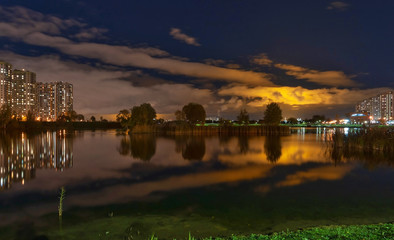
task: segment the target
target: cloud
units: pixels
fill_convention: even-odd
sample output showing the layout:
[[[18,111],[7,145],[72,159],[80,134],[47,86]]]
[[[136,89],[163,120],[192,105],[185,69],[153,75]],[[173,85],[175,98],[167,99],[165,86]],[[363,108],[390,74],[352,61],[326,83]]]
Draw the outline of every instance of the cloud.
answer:
[[[217,100],[212,91],[207,89],[198,89],[188,84],[171,84],[156,80],[159,84],[154,84],[138,87],[133,85],[133,81],[150,81],[150,76],[139,71],[128,71],[114,70],[104,66],[93,67],[83,64],[79,64],[69,61],[63,61],[59,57],[53,56],[28,57],[8,52],[0,51],[0,55],[9,62],[16,68],[24,68],[37,73],[37,81],[47,82],[60,81],[66,81],[74,84],[74,107],[76,111],[85,115],[110,114],[116,113],[122,109],[131,107],[149,101],[160,114],[172,114],[178,109],[189,102],[197,102],[206,105]]]
[[[170,33],[169,33],[173,38],[194,46],[201,46],[194,37],[189,36],[183,33],[182,33],[181,29],[177,28],[171,28]]]
[[[306,81],[316,83],[320,85],[331,86],[340,87],[338,86],[347,87],[352,87],[360,85],[351,79],[356,76],[347,76],[344,72],[340,71],[320,71],[306,68],[298,66],[286,64],[282,64],[278,63],[279,64],[274,64],[275,67],[281,69],[286,70],[286,74],[294,77],[297,79],[305,79]]]
[[[356,75],[350,76],[341,71],[330,70],[328,71],[322,71],[316,70],[294,65],[278,63],[274,63],[274,61],[268,58],[267,54],[263,53],[253,57],[250,61],[253,64],[263,66],[273,66],[280,69],[285,70],[287,75],[295,77],[296,79],[300,79],[326,86],[343,87],[354,87],[360,85],[351,79]]]
[[[267,54],[263,53],[262,54],[255,56],[251,59],[251,63],[258,65],[269,66],[274,62],[268,58]]]
[[[327,8],[329,10],[334,10],[343,11],[347,10],[347,9],[350,5],[344,2],[340,1],[333,1],[335,2],[331,2]]]
[[[353,90],[349,89],[327,88],[317,89],[307,89],[300,86],[296,87],[250,87],[238,85],[239,86],[224,87],[217,92],[221,96],[238,96],[249,100],[248,103],[251,107],[261,107],[271,102],[276,102],[285,104],[298,106],[303,105],[338,105],[355,104],[359,101],[368,97],[369,96],[373,96],[388,90],[387,88],[379,88],[362,90],[356,89]]]
[[[257,85],[273,86],[274,85],[270,80],[270,75],[265,73],[249,71],[212,66],[202,63],[185,61],[176,57],[168,56],[168,52],[155,48],[136,48],[106,44],[86,42],[81,43],[73,41],[61,35],[62,29],[72,26],[85,27],[85,24],[72,20],[62,20],[58,18],[49,16],[45,16],[39,13],[19,7],[14,7],[15,12],[23,12],[18,16],[13,16],[8,9],[2,7],[0,10],[0,15],[4,14],[10,18],[2,18],[3,22],[0,23],[0,36],[6,37],[33,45],[47,47],[51,47],[60,51],[65,54],[93,59],[109,64],[120,66],[127,66],[157,70],[162,71],[168,74],[219,80],[223,81],[236,82]],[[96,31],[91,29],[91,33]],[[81,32],[85,31],[81,28]]]

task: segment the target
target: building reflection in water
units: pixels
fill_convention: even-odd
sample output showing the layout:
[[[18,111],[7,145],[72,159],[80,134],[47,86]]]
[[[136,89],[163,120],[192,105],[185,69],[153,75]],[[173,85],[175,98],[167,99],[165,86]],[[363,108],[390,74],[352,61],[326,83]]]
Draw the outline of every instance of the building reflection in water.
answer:
[[[11,188],[12,184],[19,182],[23,184],[29,180],[35,178],[36,173],[36,169],[53,169],[61,171],[67,168],[71,168],[73,164],[73,138],[66,136],[66,133],[63,129],[62,131],[52,132],[48,132],[32,135],[28,135],[25,133],[21,133],[14,135],[0,134],[0,190],[3,190]]]

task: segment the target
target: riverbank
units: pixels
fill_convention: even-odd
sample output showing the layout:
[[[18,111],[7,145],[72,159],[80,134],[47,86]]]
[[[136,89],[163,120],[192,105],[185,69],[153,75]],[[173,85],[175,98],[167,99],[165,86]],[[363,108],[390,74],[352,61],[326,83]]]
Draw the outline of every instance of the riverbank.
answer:
[[[195,237],[192,231],[181,239],[195,240],[199,239],[204,240],[282,240],[305,239],[338,239],[355,240],[368,239],[385,240],[394,239],[394,223],[379,223],[381,224],[338,226],[325,226],[302,229],[294,231],[286,231],[276,232],[269,234],[253,234],[245,236],[243,235],[232,235],[227,237],[221,236],[214,236],[203,238]],[[78,225],[65,227],[61,230],[57,229],[43,233],[35,233],[33,239],[45,239],[49,240],[56,239],[83,239],[87,240],[106,239],[139,239],[154,240],[167,239],[153,233],[149,236],[138,232],[129,226],[125,228],[127,224],[127,218],[123,217],[113,218],[103,219],[85,223]]]
[[[163,135],[193,135],[202,136],[235,135],[233,136],[242,135],[290,135],[290,128],[287,126],[277,126],[255,125],[244,125],[242,126],[238,125],[226,126],[204,125],[205,126],[197,125],[194,126],[187,123],[179,123],[169,122],[159,125],[151,125],[153,126],[139,125],[135,126],[129,133],[131,134],[148,133],[155,133]]]

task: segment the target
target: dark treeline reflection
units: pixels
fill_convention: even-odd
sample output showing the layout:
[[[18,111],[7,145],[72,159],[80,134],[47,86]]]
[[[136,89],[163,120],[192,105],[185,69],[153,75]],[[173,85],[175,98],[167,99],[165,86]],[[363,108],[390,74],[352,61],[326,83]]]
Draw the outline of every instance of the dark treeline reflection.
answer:
[[[264,150],[267,157],[267,160],[273,163],[277,162],[280,157],[281,157],[282,153],[281,137],[273,135],[274,136],[266,136],[265,142],[264,145]]]
[[[66,168],[72,167],[73,163],[73,135],[69,134],[64,131],[59,131],[55,132],[47,132],[35,134],[18,133],[12,134],[0,133],[0,190],[9,189],[12,185],[12,183],[19,182],[23,184],[27,181],[34,178],[36,174],[36,169],[46,168],[47,169],[56,169],[62,171]]]
[[[156,136],[152,134],[132,134],[121,139],[120,146],[118,150],[121,155],[131,155],[133,158],[142,160],[143,161],[148,161],[155,155],[156,149]]]
[[[249,137],[245,135],[241,135],[239,136],[238,137],[238,144],[240,152],[240,153],[245,154],[249,152]]]
[[[333,161],[335,165],[343,162],[354,161],[360,162],[365,165],[365,167],[369,168],[373,168],[380,165],[389,165],[394,166],[394,152],[385,152],[377,150],[371,150],[366,148],[360,147],[356,147],[337,145],[333,144],[329,145],[326,152],[329,158]]]
[[[205,138],[202,136],[175,136],[176,149],[175,149],[177,153],[182,153],[182,157],[186,160],[195,160],[199,161],[202,160],[205,154],[206,149],[205,142]]]

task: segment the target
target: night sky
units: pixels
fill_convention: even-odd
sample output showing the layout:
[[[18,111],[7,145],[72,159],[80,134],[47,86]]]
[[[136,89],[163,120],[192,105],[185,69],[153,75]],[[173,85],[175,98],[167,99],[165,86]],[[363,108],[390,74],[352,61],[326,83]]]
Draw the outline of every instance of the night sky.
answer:
[[[241,108],[246,108],[252,119],[261,119],[267,103],[274,101],[280,103],[284,117],[310,118],[313,114],[322,114],[332,117],[354,111],[354,105],[359,101],[394,88],[394,1],[327,1],[295,0],[281,1],[246,0],[146,1],[94,0],[88,1],[52,0],[1,0],[0,5],[0,60],[10,62],[16,68],[23,68],[37,73],[37,82],[67,81],[74,85],[74,109],[87,117],[91,115],[102,116],[110,119],[122,109],[149,102],[163,118],[174,119],[174,112],[190,102],[203,103],[208,115],[235,119]]]

